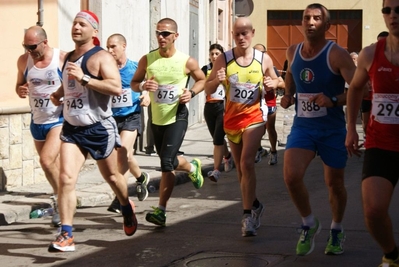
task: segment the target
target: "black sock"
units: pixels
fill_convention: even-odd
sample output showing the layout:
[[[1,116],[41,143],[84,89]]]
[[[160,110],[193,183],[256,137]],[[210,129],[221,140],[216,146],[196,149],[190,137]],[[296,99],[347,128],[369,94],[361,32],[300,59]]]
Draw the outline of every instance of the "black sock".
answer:
[[[130,203],[129,201],[128,205],[125,206],[121,205],[121,211],[122,215],[131,215],[133,211],[132,212],[132,208]]]
[[[143,174],[143,172],[140,176],[140,177],[137,178],[137,181],[141,183],[145,180],[145,178]]]
[[[396,246],[395,249],[389,253],[385,254],[385,258],[393,260],[397,260],[399,256],[398,248]]]
[[[245,210],[244,208],[243,213],[244,215],[247,214],[251,215],[252,214],[251,210]]]
[[[231,154],[230,151],[227,157],[225,157],[225,159],[229,159],[231,156]]]
[[[253,203],[253,207],[255,207],[255,209],[259,208],[260,204],[260,203],[257,198],[256,198]]]

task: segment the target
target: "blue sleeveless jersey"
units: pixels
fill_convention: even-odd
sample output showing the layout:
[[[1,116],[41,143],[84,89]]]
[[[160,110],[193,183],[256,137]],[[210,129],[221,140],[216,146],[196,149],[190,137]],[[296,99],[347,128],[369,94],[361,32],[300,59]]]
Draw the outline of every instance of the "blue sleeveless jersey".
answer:
[[[126,116],[135,112],[137,112],[136,113],[141,111],[140,104],[140,94],[139,92],[135,92],[130,89],[131,90],[132,106],[124,107],[118,107],[112,108],[113,116],[117,117],[121,117]],[[125,65],[122,69],[118,70],[120,71],[120,73],[122,84],[122,89],[126,89],[130,88],[130,83],[137,69],[138,65],[138,63],[129,59],[127,59],[127,61]]]
[[[293,126],[317,129],[335,129],[345,127],[345,119],[343,110],[343,106],[339,106],[330,108],[326,108],[328,113],[324,116],[311,118],[302,117],[298,117],[298,113],[299,109],[304,109],[308,108],[302,102],[298,101],[298,93],[322,93],[330,98],[344,93],[345,81],[341,75],[333,71],[329,63],[329,54],[334,42],[329,41],[321,51],[314,58],[303,58],[300,51],[302,51],[303,43],[299,44],[296,49],[293,60],[292,59],[291,69],[296,88],[296,101],[295,105],[296,113]]]

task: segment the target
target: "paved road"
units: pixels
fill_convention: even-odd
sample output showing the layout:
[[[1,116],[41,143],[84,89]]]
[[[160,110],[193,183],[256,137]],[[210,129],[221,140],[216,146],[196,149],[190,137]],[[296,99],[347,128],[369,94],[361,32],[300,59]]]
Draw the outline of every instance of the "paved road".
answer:
[[[360,174],[362,159],[350,158],[346,172],[346,187],[348,191],[348,204],[344,224],[347,235],[344,255],[327,257],[324,253],[331,217],[320,158],[315,158],[306,175],[306,182],[309,188],[313,212],[321,221],[323,229],[316,239],[316,247],[313,253],[304,257],[295,256],[295,246],[299,236],[296,231],[300,224],[300,218],[289,197],[282,178],[283,147],[279,147],[279,163],[275,166],[269,166],[265,158],[255,166],[258,179],[257,188],[258,199],[265,204],[266,210],[262,219],[262,225],[256,237],[245,238],[241,237],[241,199],[235,171],[224,173],[217,184],[206,179],[203,188],[196,190],[183,174],[179,176],[180,185],[176,186],[168,206],[167,219],[167,228],[158,228],[145,221],[145,215],[151,207],[157,205],[157,192],[151,194],[145,202],[135,201],[139,225],[137,233],[132,237],[125,236],[122,230],[122,217],[108,212],[106,208],[112,198],[108,185],[103,183],[96,168],[89,164],[79,179],[78,190],[80,207],[77,211],[74,226],[74,232],[77,251],[73,253],[61,253],[51,254],[47,252],[47,246],[54,238],[55,229],[50,226],[48,218],[36,219],[28,219],[27,215],[33,205],[43,205],[49,202],[47,193],[49,189],[46,185],[17,188],[11,192],[0,195],[0,210],[2,225],[0,229],[0,266],[135,266],[149,267],[168,266],[172,267],[193,266],[199,267],[206,266],[254,267],[267,266],[327,266],[378,266],[382,255],[379,249],[366,230],[363,222],[360,193]],[[200,157],[203,163],[203,174],[208,171],[211,163],[212,143],[207,132],[205,124],[197,124],[189,129],[182,149],[186,154],[186,158]],[[156,169],[159,163],[157,158],[138,155],[138,159],[143,168],[151,173],[154,183],[160,177]],[[278,125],[280,135],[284,125],[285,112],[280,111]],[[396,210],[392,209],[393,221],[394,225],[398,226],[399,216]],[[392,202],[398,204],[398,191]],[[134,185],[131,189],[133,201],[135,198]],[[268,147],[268,140],[263,140],[262,144]],[[395,233],[399,233],[396,226]],[[130,179],[132,186],[134,181]]]

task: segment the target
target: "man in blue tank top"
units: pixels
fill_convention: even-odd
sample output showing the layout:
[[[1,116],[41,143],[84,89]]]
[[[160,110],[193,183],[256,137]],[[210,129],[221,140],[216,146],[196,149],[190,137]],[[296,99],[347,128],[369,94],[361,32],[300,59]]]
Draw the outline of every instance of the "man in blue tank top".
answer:
[[[119,172],[123,174],[127,180],[128,170],[136,179],[136,192],[139,201],[144,201],[148,196],[147,186],[151,176],[146,172],[142,172],[136,159],[133,155],[135,143],[138,136],[141,135],[141,105],[148,106],[150,100],[148,94],[142,94],[132,91],[130,87],[130,82],[137,68],[138,63],[127,58],[126,52],[126,38],[120,34],[114,34],[107,38],[107,49],[115,59],[117,63],[121,77],[122,87],[122,95],[112,97],[112,108],[113,116],[117,124],[119,133],[121,138],[122,148],[117,150],[118,154],[118,166]],[[120,213],[120,202],[116,196],[107,211]]]
[[[345,80],[349,85],[355,70],[355,66],[348,52],[333,42],[326,40],[325,33],[330,28],[330,17],[328,9],[320,4],[312,4],[307,6],[303,13],[302,24],[305,36],[304,42],[289,47],[287,53],[288,67],[285,82],[286,86],[285,94],[281,100],[281,107],[286,108],[295,103],[296,113],[290,135],[288,136],[284,158],[284,180],[291,197],[302,218],[302,230],[296,249],[297,255],[307,255],[314,250],[314,237],[321,231],[321,225],[318,219],[313,215],[309,199],[309,194],[304,183],[304,176],[307,168],[314,157],[319,154],[323,162],[325,182],[328,188],[332,214],[330,235],[324,254],[342,254],[345,236],[342,224],[347,199],[347,195],[344,183],[344,170],[347,158],[347,152],[345,146],[345,138],[346,132],[343,106],[346,102],[346,95],[344,91]]]

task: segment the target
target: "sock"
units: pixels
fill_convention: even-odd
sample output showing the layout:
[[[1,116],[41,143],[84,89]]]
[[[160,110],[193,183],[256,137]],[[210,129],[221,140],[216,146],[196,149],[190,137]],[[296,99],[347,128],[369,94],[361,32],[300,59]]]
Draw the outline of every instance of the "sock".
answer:
[[[306,217],[302,217],[302,222],[304,226],[307,226],[311,228],[315,226],[315,223],[314,216],[315,215],[311,214]]]
[[[121,205],[121,211],[122,215],[131,215],[133,211],[132,212],[132,208],[130,202],[130,200],[127,205],[123,206],[125,205]]]
[[[136,178],[139,183],[140,181],[140,183],[144,182],[145,178],[142,172],[140,176],[141,177]]]
[[[230,159],[231,155],[230,151],[227,157],[223,157],[226,159]]]
[[[258,151],[262,151],[263,149],[261,145],[258,149]]]
[[[249,214],[250,216],[252,214],[251,210],[248,210],[244,209],[243,211],[243,215]]]
[[[399,256],[398,248],[396,246],[395,248],[392,252],[385,254],[385,258],[393,260],[397,260]]]
[[[190,164],[191,168],[190,169],[190,173],[193,173],[195,171],[196,167],[191,163]]]
[[[164,212],[166,212],[166,207],[161,205],[158,205],[158,208]]]
[[[61,232],[64,231],[66,231],[67,232],[69,237],[72,237],[72,226],[70,225],[61,225]]]
[[[342,233],[343,229],[342,224],[340,223],[338,223],[334,221],[332,221],[331,225],[331,229],[340,230]]]
[[[260,203],[257,198],[256,198],[253,203],[253,207],[256,209],[259,208],[260,204]]]

